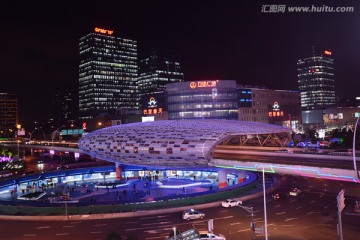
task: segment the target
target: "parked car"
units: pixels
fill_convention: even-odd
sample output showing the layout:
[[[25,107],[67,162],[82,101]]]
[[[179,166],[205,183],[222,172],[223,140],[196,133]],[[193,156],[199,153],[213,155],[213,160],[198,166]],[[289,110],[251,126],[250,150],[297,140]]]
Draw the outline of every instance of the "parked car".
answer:
[[[331,155],[347,156],[351,156],[353,153],[352,149],[339,149],[341,150],[336,150],[332,152],[328,153]]]
[[[281,153],[293,153],[293,151],[288,149],[279,149],[281,150],[277,150],[276,152]]]
[[[242,201],[241,201],[234,199],[226,199],[228,200],[224,200],[221,204],[222,207],[227,207],[225,208],[233,207],[237,206],[242,205]]]
[[[293,188],[289,193],[290,196],[298,196],[301,192],[301,190],[297,188]]]
[[[287,196],[287,194],[283,193],[276,193],[272,195],[272,197],[274,200],[278,200],[285,199]]]
[[[189,209],[189,210],[184,211],[182,215],[182,219],[187,220],[197,219],[201,219],[205,217],[205,214],[204,213],[193,209]]]
[[[211,232],[203,231],[199,231],[200,240],[226,240],[225,236],[221,234],[209,233]]]

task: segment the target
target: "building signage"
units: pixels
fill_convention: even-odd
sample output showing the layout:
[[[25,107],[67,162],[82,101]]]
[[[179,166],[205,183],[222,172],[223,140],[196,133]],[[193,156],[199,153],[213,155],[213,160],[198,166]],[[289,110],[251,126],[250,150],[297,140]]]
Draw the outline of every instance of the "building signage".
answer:
[[[355,118],[358,118],[360,115],[360,113],[359,112],[355,112],[354,115]]]
[[[149,109],[144,109],[143,111],[143,115],[148,115],[159,114],[163,112],[163,109],[161,108],[151,108]]]
[[[272,106],[272,111],[269,112],[269,117],[280,117],[284,116],[284,112],[280,110],[280,106],[278,102],[276,101],[275,101]]]
[[[190,85],[189,85],[191,89],[200,88],[212,88],[216,87],[216,86],[219,81],[220,80],[214,80],[210,81],[202,81],[190,82]]]
[[[157,107],[157,102],[154,97],[151,97],[148,103],[148,107],[152,108]]]
[[[327,55],[332,55],[332,52],[331,51],[327,51],[327,50],[323,52]]]
[[[100,28],[95,27],[95,32],[105,34],[112,35],[113,33],[113,31],[112,30],[108,30]]]
[[[158,103],[154,97],[150,97],[148,104],[148,109],[143,109],[143,115],[150,115],[159,114],[163,112],[163,108],[158,108],[157,102]]]

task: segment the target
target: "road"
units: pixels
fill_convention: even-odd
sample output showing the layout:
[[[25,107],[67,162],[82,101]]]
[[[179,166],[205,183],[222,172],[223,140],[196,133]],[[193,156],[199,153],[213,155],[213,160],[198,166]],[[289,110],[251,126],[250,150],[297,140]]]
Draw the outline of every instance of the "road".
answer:
[[[224,234],[228,240],[251,239],[250,223],[251,219],[250,214],[244,210],[237,207],[226,209],[219,206],[203,210],[207,216],[201,220],[185,221],[181,219],[181,213],[177,212],[155,216],[148,216],[137,218],[109,219],[90,221],[40,222],[10,221],[0,221],[2,228],[7,230],[1,232],[0,239],[14,240],[21,239],[49,239],[53,240],[62,239],[80,239],[95,240],[106,239],[111,232],[124,236],[136,235],[139,240],[149,240],[164,239],[175,227],[182,231],[195,227],[199,230],[206,230],[208,219],[214,219],[215,232]],[[281,200],[272,200],[271,195],[267,195],[267,218],[269,239],[295,240],[300,239],[340,239],[337,235],[337,214],[336,195],[341,189],[345,189],[345,202],[347,206],[342,214],[344,239],[360,239],[360,215],[349,215],[355,200],[360,200],[359,185],[355,183],[341,182],[319,179],[308,179],[300,177],[282,176],[282,185],[278,191],[287,192],[295,186],[302,189],[302,193],[296,197],[290,196]],[[244,206],[254,206],[254,219],[258,227],[264,226],[263,197],[245,202]],[[260,235],[254,239],[263,239]]]

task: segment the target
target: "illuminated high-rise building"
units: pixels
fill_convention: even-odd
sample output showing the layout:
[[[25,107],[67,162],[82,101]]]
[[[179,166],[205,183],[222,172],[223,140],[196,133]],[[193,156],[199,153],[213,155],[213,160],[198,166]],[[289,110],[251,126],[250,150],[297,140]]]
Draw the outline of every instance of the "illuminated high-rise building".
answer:
[[[169,83],[180,82],[184,81],[184,75],[181,70],[180,63],[173,54],[169,52],[161,51],[153,51],[149,56],[145,58],[140,60],[139,65],[139,69],[138,84],[140,97],[141,96],[152,94],[161,93],[165,91],[165,86]]]
[[[18,120],[18,101],[17,96],[16,94],[6,93],[0,93],[0,136],[3,137],[14,137],[16,126],[17,128]]]
[[[136,109],[138,106],[138,98],[136,81],[137,79],[137,42],[133,40],[122,38],[115,36],[113,31],[99,28],[95,28],[94,31],[81,38],[79,44],[80,55],[79,76],[79,116],[81,120],[95,118],[101,114],[115,114],[116,109],[120,108],[125,109]]]
[[[297,63],[298,81],[301,99],[301,106],[302,110],[312,110],[323,109],[327,107],[335,105],[335,91],[334,68],[334,60],[331,56],[333,52],[325,51],[321,54],[317,54],[313,50],[313,55],[305,58],[299,59]]]

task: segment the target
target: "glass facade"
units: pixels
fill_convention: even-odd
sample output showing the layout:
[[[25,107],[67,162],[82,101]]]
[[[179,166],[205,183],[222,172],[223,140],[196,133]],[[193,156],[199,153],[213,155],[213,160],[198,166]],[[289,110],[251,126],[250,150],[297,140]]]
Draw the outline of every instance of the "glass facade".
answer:
[[[80,55],[79,76],[79,111],[80,119],[87,119],[96,117],[101,113],[105,113],[114,114],[117,108],[133,109],[138,107],[138,97],[136,81],[137,79],[137,42],[133,40],[116,37],[112,35],[114,31],[105,30],[96,28],[93,32],[81,38],[79,44]]]
[[[149,57],[140,60],[139,65],[139,69],[138,84],[140,97],[144,95],[153,94],[161,92],[164,92],[166,84],[176,82],[180,82],[184,81],[184,75],[181,70],[179,61],[170,53],[160,51],[152,52]]]
[[[321,54],[316,56],[315,54],[311,57],[298,60],[297,65],[298,78],[298,82],[301,98],[301,109],[306,110],[322,109],[331,106],[335,105],[335,91],[334,68],[334,60],[330,57],[331,53],[329,51],[325,51],[324,55]]]
[[[227,119],[238,120],[238,108],[236,82],[231,80],[215,80],[213,81],[203,81],[185,82],[168,84],[166,87],[166,91],[168,108],[169,120],[176,119],[194,119],[198,118],[205,119]]]

